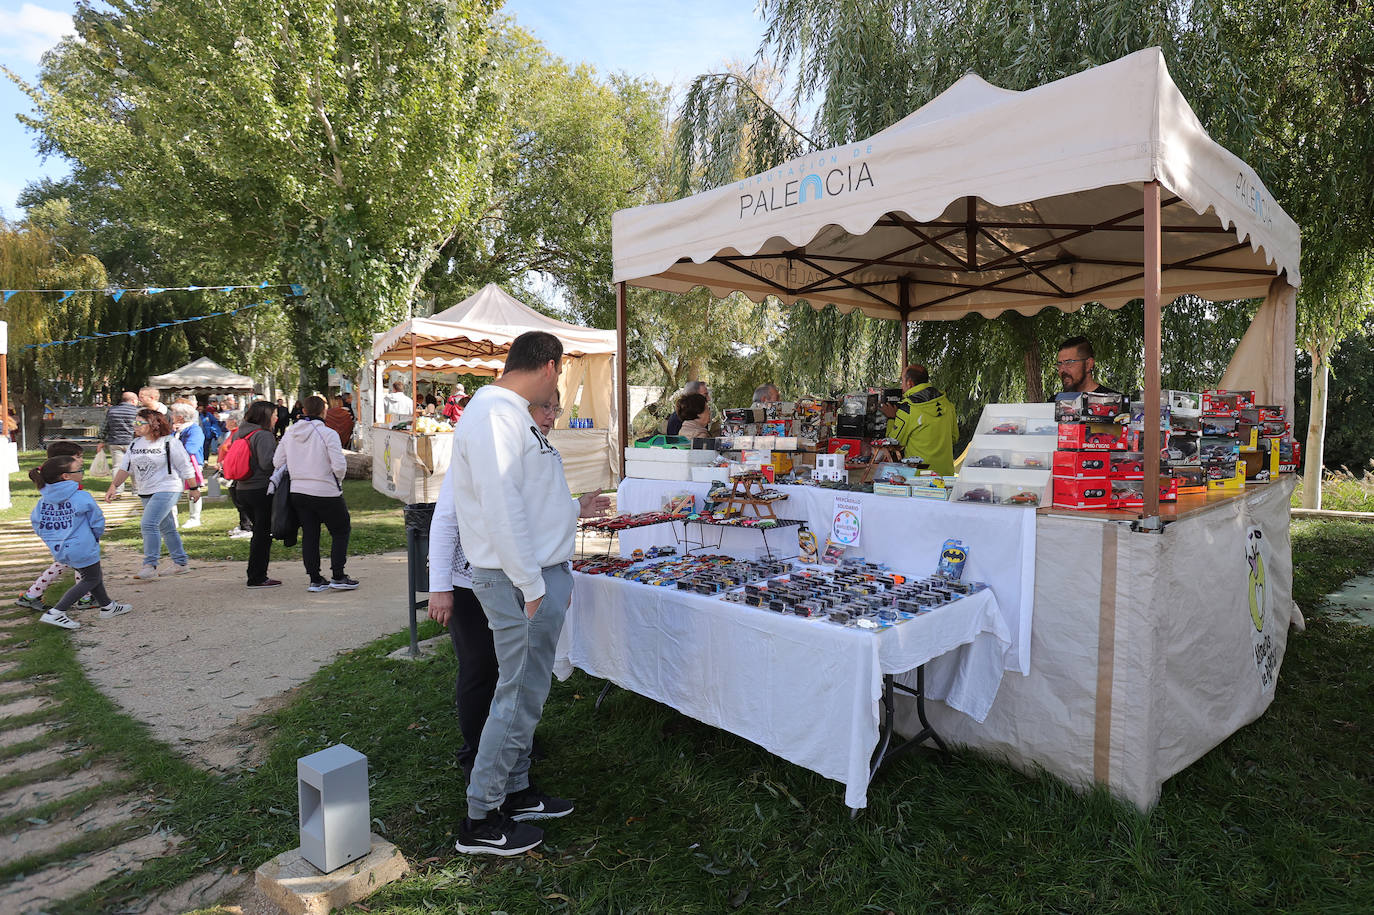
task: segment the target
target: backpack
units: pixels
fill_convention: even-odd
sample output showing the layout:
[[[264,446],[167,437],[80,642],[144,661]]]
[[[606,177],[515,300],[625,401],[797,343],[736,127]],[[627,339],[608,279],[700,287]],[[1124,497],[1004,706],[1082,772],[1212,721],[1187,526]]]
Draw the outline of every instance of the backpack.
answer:
[[[454,423],[462,416],[463,409],[460,403],[461,399],[461,395],[449,395],[446,401],[442,413],[444,416]]]
[[[220,465],[220,472],[224,479],[231,481],[238,481],[246,479],[252,474],[252,451],[250,441],[253,436],[265,430],[257,429],[247,435],[232,441]]]

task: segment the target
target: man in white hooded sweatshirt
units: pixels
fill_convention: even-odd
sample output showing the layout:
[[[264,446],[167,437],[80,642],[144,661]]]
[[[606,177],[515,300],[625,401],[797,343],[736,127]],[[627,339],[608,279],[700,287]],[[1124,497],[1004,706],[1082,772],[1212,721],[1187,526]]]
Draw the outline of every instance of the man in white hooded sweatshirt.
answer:
[[[513,340],[501,379],[478,390],[455,428],[451,464],[455,509],[475,593],[487,617],[498,662],[498,678],[468,785],[468,817],[461,823],[455,848],[460,852],[509,856],[525,852],[542,842],[543,831],[525,821],[566,816],[574,807],[569,801],[544,794],[528,781],[530,742],[550,689],[555,648],[573,588],[570,568],[577,517],[602,511],[610,500],[593,493],[574,501],[568,488],[560,456],[529,415],[530,403],[546,403],[556,398],[562,357],[562,343],[551,334],[532,330]]]

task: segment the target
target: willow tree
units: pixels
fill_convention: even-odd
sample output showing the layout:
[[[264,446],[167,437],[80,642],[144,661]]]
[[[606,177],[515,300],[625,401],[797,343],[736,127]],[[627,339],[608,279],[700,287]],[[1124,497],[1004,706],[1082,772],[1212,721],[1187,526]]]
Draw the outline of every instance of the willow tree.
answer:
[[[1374,122],[1368,115],[1374,23],[1369,5],[1329,0],[1299,5],[1277,0],[1241,3],[1230,0],[949,0],[937,3],[914,0],[763,0],[759,7],[768,25],[755,65],[797,75],[779,100],[731,90],[733,75],[708,73],[693,84],[677,126],[678,175],[703,176],[708,185],[734,168],[775,163],[810,150],[838,145],[878,132],[930,100],[971,70],[998,86],[1022,91],[1154,45],[1163,49],[1171,74],[1213,137],[1255,166],[1277,197],[1304,227],[1304,288],[1299,300],[1301,337],[1311,353],[1319,340],[1338,341],[1364,314],[1357,269],[1374,233],[1371,170]],[[1100,340],[1106,374],[1119,388],[1140,377],[1139,308],[1108,311],[1090,306],[1070,316],[1048,309],[1035,316],[923,323],[912,334],[913,354],[937,364],[944,387],[973,399],[1038,398],[1054,383],[1049,361],[1059,340],[1077,331]],[[1168,305],[1165,350],[1176,383],[1214,382],[1254,308],[1187,299]],[[854,345],[882,349],[893,333],[795,306],[789,313],[787,347],[806,363],[832,368]],[[703,189],[683,181],[681,193]],[[797,112],[815,112],[802,124]],[[1209,376],[1195,368],[1218,368]]]

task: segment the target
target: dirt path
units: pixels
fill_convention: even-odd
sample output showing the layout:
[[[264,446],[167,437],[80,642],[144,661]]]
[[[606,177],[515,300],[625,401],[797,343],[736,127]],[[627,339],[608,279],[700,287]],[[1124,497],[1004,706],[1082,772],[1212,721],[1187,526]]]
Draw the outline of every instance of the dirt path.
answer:
[[[132,577],[141,564],[141,555],[128,549],[108,549],[103,564],[112,598],[134,604],[134,612],[75,632],[79,660],[92,682],[133,717],[150,724],[155,735],[206,768],[223,769],[241,764],[253,748],[240,727],[341,653],[405,628],[405,553],[350,558],[348,573],[362,583],[356,591],[307,592],[305,572],[297,565],[275,564],[271,573],[285,582],[273,589],[247,589],[242,562],[193,562],[193,572],[142,583]]]

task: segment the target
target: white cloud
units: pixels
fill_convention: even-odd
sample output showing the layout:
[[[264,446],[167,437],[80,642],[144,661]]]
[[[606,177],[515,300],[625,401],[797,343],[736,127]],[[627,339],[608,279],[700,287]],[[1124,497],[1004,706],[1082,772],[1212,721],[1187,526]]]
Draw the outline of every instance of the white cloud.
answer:
[[[74,31],[72,17],[66,12],[50,9],[31,3],[24,3],[17,11],[9,9],[0,10],[0,46],[0,57],[12,68],[28,68],[36,65],[42,53],[50,49],[64,36]]]

